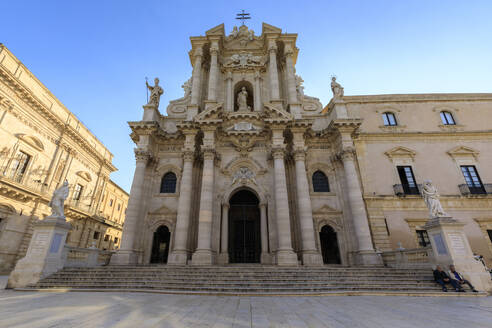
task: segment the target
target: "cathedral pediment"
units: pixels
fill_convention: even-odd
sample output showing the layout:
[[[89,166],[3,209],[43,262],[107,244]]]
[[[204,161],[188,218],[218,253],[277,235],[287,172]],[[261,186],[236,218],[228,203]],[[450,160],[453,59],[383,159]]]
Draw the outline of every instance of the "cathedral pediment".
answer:
[[[454,158],[459,157],[472,157],[476,159],[478,157],[479,153],[478,151],[466,146],[459,146],[454,148],[447,152],[450,156]]]
[[[154,210],[149,212],[149,215],[154,216],[172,216],[176,215],[176,211],[173,211],[164,205]]]
[[[222,103],[218,103],[218,104],[213,105],[203,111],[195,116],[194,121],[198,123],[217,123],[222,122],[222,120],[220,116],[221,115]]]
[[[269,24],[263,22],[262,25],[262,34],[273,33],[278,33],[278,34],[282,33],[282,30],[279,28]]]
[[[218,25],[217,26],[212,28],[207,31],[206,30],[206,35],[209,36],[215,35],[220,36],[224,36],[225,34],[225,30],[223,22],[222,24]]]
[[[326,204],[316,210],[313,211],[313,215],[326,215],[341,214],[341,211],[331,207],[328,205]]]

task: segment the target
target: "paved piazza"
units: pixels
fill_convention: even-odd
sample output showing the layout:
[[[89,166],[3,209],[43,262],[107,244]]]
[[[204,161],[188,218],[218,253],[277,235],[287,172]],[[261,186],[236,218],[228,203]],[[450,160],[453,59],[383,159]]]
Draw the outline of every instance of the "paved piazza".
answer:
[[[39,292],[18,292],[1,289],[0,294],[0,327],[189,327],[400,327],[491,327],[492,319],[492,297],[485,298],[360,296],[336,297],[237,297],[193,296],[135,293],[117,293],[77,292],[61,293]]]

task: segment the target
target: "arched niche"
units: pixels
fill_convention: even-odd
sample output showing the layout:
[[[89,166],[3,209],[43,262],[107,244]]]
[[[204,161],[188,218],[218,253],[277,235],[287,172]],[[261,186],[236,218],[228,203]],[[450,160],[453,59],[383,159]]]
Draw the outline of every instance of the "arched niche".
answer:
[[[234,88],[234,112],[238,111],[239,107],[237,101],[239,92],[241,91],[243,87],[245,87],[248,94],[247,99],[247,104],[250,108],[250,112],[254,110],[254,100],[253,87],[251,83],[247,81],[243,80],[237,83]]]

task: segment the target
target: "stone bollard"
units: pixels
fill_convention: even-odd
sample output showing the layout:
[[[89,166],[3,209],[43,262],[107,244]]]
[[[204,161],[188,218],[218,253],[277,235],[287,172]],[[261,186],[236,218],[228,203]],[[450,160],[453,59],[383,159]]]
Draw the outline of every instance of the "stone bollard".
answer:
[[[432,249],[432,257],[435,263],[442,266],[446,271],[452,263],[455,266],[457,271],[463,274],[465,278],[469,280],[476,289],[480,291],[492,292],[492,283],[490,273],[485,270],[484,266],[475,260],[467,238],[463,230],[464,224],[448,216],[443,216],[434,218],[428,221],[425,226],[431,241]]]
[[[70,223],[66,222],[64,217],[53,217],[49,216],[35,224],[33,234],[25,257],[18,261],[8,280],[7,288],[21,288],[36,284],[41,279],[63,268],[66,254],[64,251],[67,234],[71,227]]]

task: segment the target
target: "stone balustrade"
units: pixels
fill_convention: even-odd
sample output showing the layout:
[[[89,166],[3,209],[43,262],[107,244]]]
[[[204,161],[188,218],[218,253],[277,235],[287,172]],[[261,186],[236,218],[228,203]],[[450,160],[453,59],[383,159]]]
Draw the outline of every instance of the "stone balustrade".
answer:
[[[110,259],[114,251],[108,251],[102,250],[95,248],[82,248],[65,245],[64,252],[64,267],[90,267],[103,266],[109,264]]]
[[[431,269],[434,264],[432,253],[432,248],[433,247],[429,246],[424,248],[408,249],[404,249],[392,251],[380,252],[384,265],[388,267],[401,268],[427,268]]]

